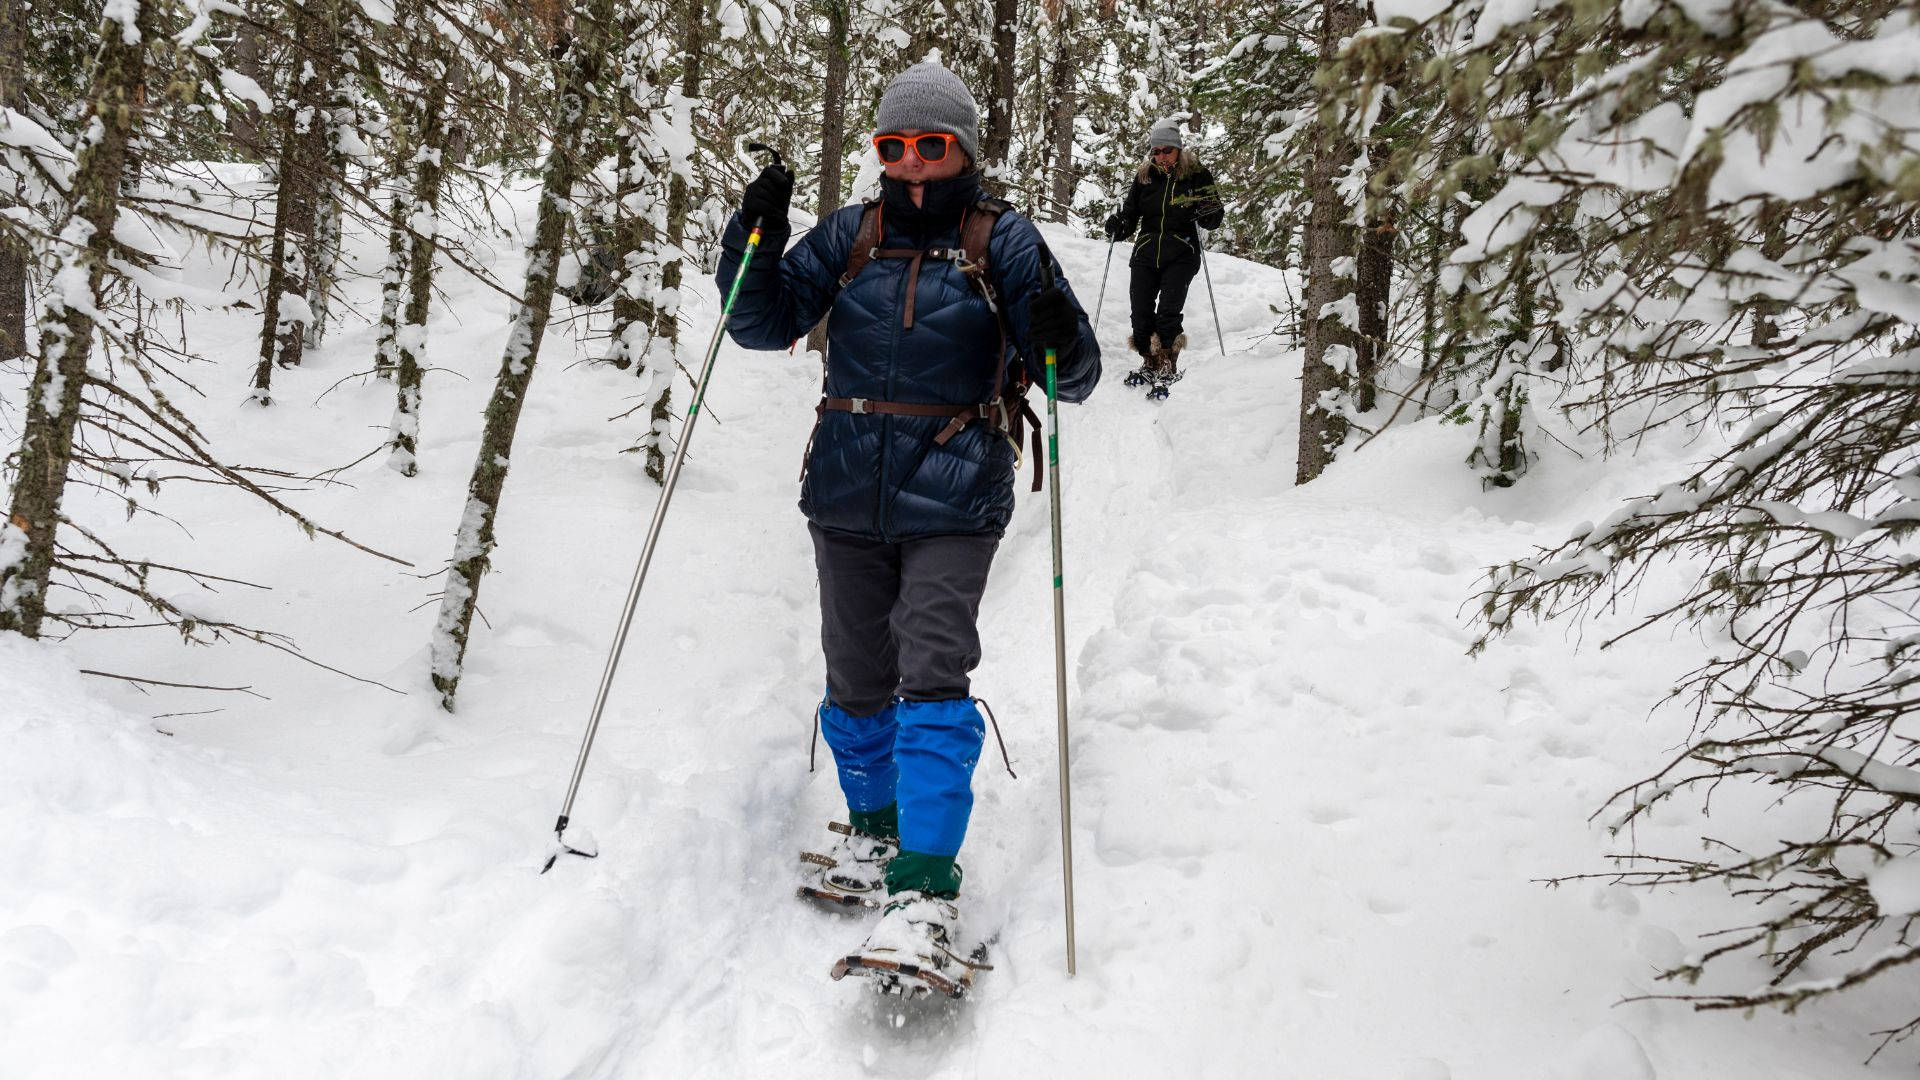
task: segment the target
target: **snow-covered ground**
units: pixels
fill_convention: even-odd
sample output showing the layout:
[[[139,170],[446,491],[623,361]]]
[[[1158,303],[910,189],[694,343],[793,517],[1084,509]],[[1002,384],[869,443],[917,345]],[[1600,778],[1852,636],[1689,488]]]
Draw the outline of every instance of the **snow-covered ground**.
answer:
[[[989,649],[975,686],[998,713],[1018,780],[992,754],[981,763],[963,909],[1000,944],[971,1004],[900,1010],[826,974],[863,927],[795,902],[796,855],[841,808],[829,766],[808,774],[809,721],[822,684],[810,549],[793,499],[819,373],[808,356],[724,351],[575,815],[603,853],[538,873],[655,493],[630,454],[637,379],[582,359],[581,322],[556,325],[533,381],[457,716],[439,712],[425,675],[437,569],[450,551],[506,318],[500,296],[454,271],[433,329],[418,478],[404,479],[372,458],[295,501],[325,523],[416,564],[424,578],[299,531],[226,494],[170,489],[159,505],[193,529],[127,522],[106,497],[75,506],[133,550],[274,587],[181,593],[195,607],[290,633],[310,657],[382,684],[356,683],[253,646],[187,651],[159,636],[95,635],[57,644],[0,640],[0,1077],[360,1077],[1162,1076],[1521,1080],[1699,1080],[1906,1075],[1913,1052],[1899,1046],[1868,1068],[1869,1032],[1908,1020],[1912,979],[1865,999],[1749,1019],[1621,999],[1670,987],[1652,977],[1745,913],[1720,893],[1648,895],[1589,881],[1548,889],[1539,879],[1602,870],[1610,841],[1587,815],[1683,739],[1684,718],[1647,712],[1702,646],[1650,635],[1603,653],[1556,626],[1523,629],[1475,661],[1466,620],[1479,568],[1558,538],[1661,473],[1665,458],[1604,465],[1556,447],[1518,490],[1484,495],[1462,463],[1473,431],[1432,422],[1392,431],[1309,487],[1292,487],[1299,358],[1268,332],[1286,295],[1277,271],[1218,256],[1211,262],[1228,355],[1218,353],[1202,287],[1190,301],[1191,374],[1161,406],[1124,387],[1124,247],[1102,317],[1109,377],[1088,405],[1063,410],[1079,974],[1065,975],[1059,863],[1046,499],[1026,495],[1000,555],[982,619]],[[371,329],[344,327],[299,371],[277,373],[273,408],[247,403],[256,324],[226,314],[195,319],[204,427],[229,460],[317,473],[376,447],[393,407],[389,384],[347,377],[370,366]],[[1050,242],[1091,305],[1106,246],[1053,232]],[[251,686],[261,699],[86,678],[81,667],[172,681]],[[1700,830],[1672,810],[1647,840],[1683,849]],[[718,304],[704,287],[688,336],[703,343]],[[501,242],[493,271],[516,281],[519,256]]]

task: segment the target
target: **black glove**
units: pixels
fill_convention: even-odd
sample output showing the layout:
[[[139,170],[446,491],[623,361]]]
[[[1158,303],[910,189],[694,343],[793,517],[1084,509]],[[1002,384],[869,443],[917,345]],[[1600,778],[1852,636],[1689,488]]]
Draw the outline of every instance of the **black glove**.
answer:
[[[1110,241],[1117,242],[1125,238],[1131,230],[1126,227],[1126,222],[1122,214],[1116,213],[1105,221],[1105,232]]]
[[[1050,347],[1056,350],[1057,356],[1065,357],[1078,340],[1079,312],[1063,290],[1056,285],[1042,289],[1029,299],[1027,307],[1029,341],[1035,354],[1034,361],[1041,361],[1041,354]]]
[[[769,165],[746,187],[740,208],[744,221],[750,226],[757,221],[772,232],[787,227],[794,182],[793,172],[780,165]]]

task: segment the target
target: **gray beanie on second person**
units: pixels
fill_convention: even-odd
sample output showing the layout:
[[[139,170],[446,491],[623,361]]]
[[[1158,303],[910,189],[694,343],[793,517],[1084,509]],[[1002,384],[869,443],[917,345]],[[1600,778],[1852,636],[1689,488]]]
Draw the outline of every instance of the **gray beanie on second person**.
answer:
[[[1168,147],[1183,148],[1184,146],[1180,122],[1173,118],[1166,118],[1155,123],[1149,133],[1146,143],[1146,149],[1150,150],[1156,147]]]
[[[875,120],[875,135],[911,130],[952,133],[971,162],[978,164],[978,109],[974,97],[959,78],[936,61],[928,60],[915,64],[894,78],[882,95]]]

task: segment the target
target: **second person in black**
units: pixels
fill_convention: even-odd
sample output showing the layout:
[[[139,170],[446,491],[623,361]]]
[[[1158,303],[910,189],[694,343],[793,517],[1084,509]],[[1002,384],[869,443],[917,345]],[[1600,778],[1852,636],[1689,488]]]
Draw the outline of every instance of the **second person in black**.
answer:
[[[1148,137],[1148,160],[1142,164],[1120,209],[1105,222],[1108,239],[1118,242],[1138,235],[1130,263],[1131,345],[1144,361],[1125,381],[1132,387],[1152,382],[1159,391],[1180,377],[1176,360],[1187,342],[1183,330],[1183,311],[1190,284],[1201,267],[1201,248],[1196,226],[1214,230],[1221,225],[1225,214],[1212,174],[1186,149],[1178,121],[1168,118],[1155,124]]]

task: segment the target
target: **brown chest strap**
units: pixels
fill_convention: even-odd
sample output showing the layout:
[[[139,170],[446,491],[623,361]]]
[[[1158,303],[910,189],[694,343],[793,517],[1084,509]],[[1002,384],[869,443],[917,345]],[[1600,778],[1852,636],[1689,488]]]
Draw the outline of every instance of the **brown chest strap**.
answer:
[[[1002,333],[999,359],[1004,357],[1008,338],[1006,323],[992,279],[989,261],[992,231],[1006,204],[987,199],[963,212],[958,248],[880,248],[885,232],[884,203],[876,199],[865,205],[845,267],[836,284],[839,289],[847,288],[868,263],[876,259],[904,259],[909,261],[901,327],[907,331],[914,327],[917,284],[925,260],[951,261],[985,299]],[[997,376],[994,393],[1000,391],[1000,380]]]
[[[989,402],[962,406],[891,402],[862,398],[823,398],[816,410],[816,423],[802,465],[803,480],[814,440],[827,411],[861,414],[950,417],[950,422],[933,440],[942,447],[974,421],[986,421],[1015,447],[1017,471],[1022,455],[1022,430],[1030,423],[1035,473],[1031,491],[1043,490],[1041,422],[1025,399],[1025,385],[1018,385],[1012,395],[1005,394],[1005,359],[1010,339],[1007,322],[992,278],[989,260],[992,230],[1008,204],[987,199],[963,212],[958,248],[880,248],[884,232],[884,204],[878,199],[865,205],[845,269],[836,284],[842,290],[874,259],[909,259],[901,329],[913,330],[918,279],[925,260],[951,261],[987,303],[999,330],[999,346],[992,358],[994,376]],[[823,391],[827,377],[823,362]]]

